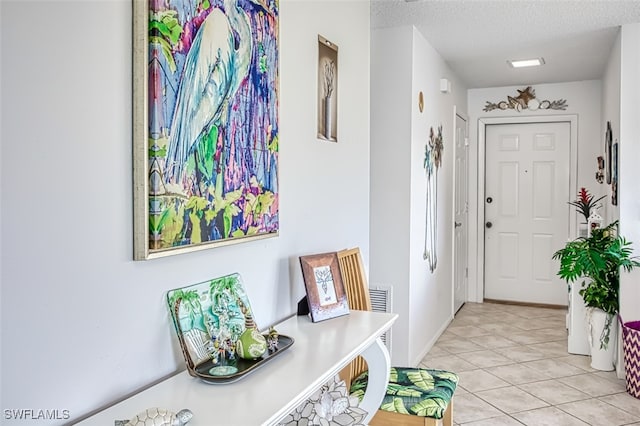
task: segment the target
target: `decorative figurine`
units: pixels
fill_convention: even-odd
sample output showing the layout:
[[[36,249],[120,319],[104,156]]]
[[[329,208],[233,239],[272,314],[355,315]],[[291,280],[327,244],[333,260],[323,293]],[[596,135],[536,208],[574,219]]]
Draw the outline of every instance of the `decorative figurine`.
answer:
[[[180,410],[177,414],[165,409],[153,407],[148,409],[143,412],[138,414],[131,420],[115,420],[115,426],[144,426],[148,425],[155,426],[185,426],[192,419],[193,413],[187,409]]]
[[[219,359],[219,353],[218,351],[219,347],[219,343],[215,335],[213,335],[207,348],[210,354],[211,360],[214,365],[218,363]]]
[[[231,361],[235,360],[236,349],[236,345],[233,340],[229,339],[227,341],[228,359]]]
[[[236,351],[239,357],[245,359],[256,359],[261,357],[267,350],[267,343],[265,338],[257,329],[253,328],[244,331],[236,343]]]
[[[596,181],[601,184],[604,183],[605,177],[605,161],[603,156],[599,156],[598,155],[597,160],[598,169],[596,173]]]
[[[278,333],[272,325],[269,329],[267,340],[268,348],[269,352],[272,352],[278,349]]]

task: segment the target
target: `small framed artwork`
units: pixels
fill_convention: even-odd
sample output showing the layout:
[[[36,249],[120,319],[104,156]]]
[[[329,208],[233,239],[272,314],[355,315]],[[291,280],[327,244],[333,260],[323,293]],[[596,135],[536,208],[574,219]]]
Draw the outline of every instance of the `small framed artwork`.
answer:
[[[611,122],[607,120],[607,127],[605,135],[605,169],[606,183],[611,185],[612,181],[612,138],[612,133]]]
[[[336,252],[317,254],[315,255],[301,256],[300,260],[310,314],[313,322],[317,322],[344,315],[349,314],[349,310],[348,299],[343,284]]]
[[[611,200],[613,205],[618,205],[618,149],[619,145],[617,141],[613,144],[611,156],[612,156],[612,172],[611,170],[612,178],[612,196]]]

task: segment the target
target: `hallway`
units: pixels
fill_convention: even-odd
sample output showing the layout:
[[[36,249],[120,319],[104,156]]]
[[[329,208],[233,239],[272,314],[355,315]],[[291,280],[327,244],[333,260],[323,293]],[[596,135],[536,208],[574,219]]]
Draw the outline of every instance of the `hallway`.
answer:
[[[445,369],[456,372],[461,378],[454,399],[454,424],[460,426],[505,426],[518,425],[541,426],[589,426],[640,425],[640,401],[626,394],[624,380],[617,379],[614,372],[603,372],[590,369],[590,357],[568,354],[565,321],[566,310],[550,309],[486,303],[466,303],[421,363],[424,367]]]

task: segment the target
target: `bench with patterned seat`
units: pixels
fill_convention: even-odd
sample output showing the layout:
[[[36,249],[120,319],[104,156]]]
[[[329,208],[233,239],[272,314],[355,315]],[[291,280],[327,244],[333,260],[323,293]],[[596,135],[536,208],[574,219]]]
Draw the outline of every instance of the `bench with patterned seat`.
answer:
[[[452,398],[458,383],[458,376],[454,373],[448,371],[419,368],[408,368],[392,367],[386,394],[381,405],[380,410],[385,412],[412,415],[434,419],[442,419],[445,425],[452,423],[450,406]],[[364,372],[352,382],[350,390],[352,396],[362,398],[367,386],[368,372]],[[375,416],[378,421],[386,416],[382,412]]]
[[[369,424],[373,426],[381,425],[408,426],[435,426],[439,424],[453,426],[453,397],[458,381],[458,375],[449,371],[407,367],[392,367],[386,394],[379,409]],[[366,278],[359,249],[355,248],[338,252],[338,257],[343,283],[348,297],[350,309],[357,310],[371,310],[371,305]],[[366,363],[359,357],[344,369],[340,375],[347,384],[351,383],[350,394],[360,398],[366,388],[368,376]]]

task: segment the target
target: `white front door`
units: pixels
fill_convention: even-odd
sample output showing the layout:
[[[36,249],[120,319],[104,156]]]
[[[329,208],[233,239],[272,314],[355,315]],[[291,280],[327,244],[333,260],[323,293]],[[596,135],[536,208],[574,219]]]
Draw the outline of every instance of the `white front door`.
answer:
[[[454,224],[454,313],[458,311],[467,300],[468,276],[468,167],[468,152],[467,121],[462,117],[456,114],[455,151],[455,167]]]
[[[562,305],[567,305],[567,288],[556,275],[557,263],[552,260],[553,253],[564,245],[569,235],[570,165],[570,123],[566,122],[546,123],[486,125],[485,183],[485,229],[485,292],[484,297],[488,299]]]

